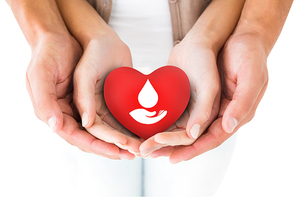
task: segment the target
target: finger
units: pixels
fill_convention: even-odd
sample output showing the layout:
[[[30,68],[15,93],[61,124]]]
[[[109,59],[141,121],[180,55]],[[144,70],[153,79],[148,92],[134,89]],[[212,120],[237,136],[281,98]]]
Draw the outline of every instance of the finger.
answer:
[[[167,132],[159,133],[154,136],[154,141],[159,144],[161,144],[164,146],[170,146],[187,145],[192,144],[195,140],[196,139],[189,138],[187,134],[186,130],[179,129],[177,130]]]
[[[189,139],[185,130],[180,129],[180,130],[164,132],[163,133],[159,133],[145,141],[145,142],[141,144],[140,149],[141,154],[143,157],[147,157],[152,153],[156,151],[165,147],[175,146],[182,145],[187,145],[192,144],[195,140],[190,138]]]
[[[135,156],[140,157],[140,153],[139,148],[140,144],[141,144],[139,140],[131,137],[127,137],[127,143],[125,145],[120,143],[115,143],[115,145],[119,147],[121,150],[125,150],[129,152],[130,153]]]
[[[74,76],[73,82],[74,86],[74,92],[73,96],[74,102],[76,107],[79,112],[82,122],[82,126],[86,128],[87,128],[91,127],[94,122],[96,114],[96,104],[95,99],[96,87],[97,77],[95,71],[92,71],[93,67],[89,66],[88,62],[84,61],[85,58],[82,58],[82,59],[75,71]]]
[[[165,145],[155,142],[154,136],[152,136],[152,137],[148,139],[141,144],[139,148],[140,149],[140,153],[142,157],[148,157],[152,152],[161,148],[165,146]]]
[[[212,83],[207,89],[210,91],[205,94],[200,93],[197,97],[195,101],[193,97],[190,105],[193,105],[187,125],[186,130],[188,136],[192,139],[197,139],[204,131],[214,119],[216,116],[218,112],[220,96],[220,87],[219,82],[215,83]],[[214,108],[218,108],[216,109],[214,111]]]
[[[171,154],[170,161],[172,163],[179,163],[180,161],[184,161],[189,160],[195,157],[215,148],[219,146],[230,137],[234,134],[234,132],[238,130],[241,126],[245,124],[252,119],[259,104],[266,90],[267,86],[267,84],[266,84],[261,91],[250,112],[240,123],[235,129],[236,130],[232,133],[228,133],[224,132],[224,130],[222,126],[222,118],[220,118],[213,122],[213,124],[209,127],[208,132],[203,135],[199,138],[197,140],[193,145],[185,147],[181,147],[179,148]]]
[[[93,125],[91,127],[87,128],[87,131],[97,138],[109,143],[117,144],[122,147],[126,146],[127,142],[127,138],[125,134],[124,134],[119,131],[112,128],[107,125],[106,126],[97,114]]]
[[[135,155],[126,150],[121,149],[119,153],[119,156],[121,159],[132,160],[135,158]]]
[[[26,77],[26,86],[33,104],[35,113],[37,117],[49,125],[52,130],[56,132],[62,128],[63,124],[63,118],[62,111],[57,101],[56,88],[56,84],[53,80],[53,78],[50,73],[51,72],[46,72],[42,70],[35,69],[34,71],[27,72]]]
[[[223,118],[222,125],[225,131],[225,132],[232,133],[235,129],[240,123],[252,110],[254,105],[259,97],[261,92],[267,84],[267,77],[263,75],[255,75],[250,73],[250,74],[244,76],[241,80],[237,82],[237,86],[232,98],[224,113]]]
[[[160,157],[164,156],[162,157],[167,157],[171,155],[178,147],[172,146],[166,146],[168,147],[164,147],[152,152],[150,155],[151,158],[156,158]]]
[[[250,113],[238,124],[234,130],[235,133],[240,127],[241,127],[247,123],[252,120],[255,115],[256,110],[261,100],[262,99],[267,88],[268,83],[266,83],[260,93],[251,110],[250,109]]]
[[[81,130],[78,124],[75,119],[74,119],[70,116],[66,114],[64,114],[64,123],[63,128],[59,131],[56,133],[72,145],[76,146],[85,151],[88,152],[113,159],[120,159],[119,154],[119,149],[116,145],[104,142],[104,141],[98,139],[89,133],[83,130]]]
[[[220,118],[215,121],[212,124],[209,128],[207,132],[198,138],[195,142],[195,143],[189,146],[181,147],[174,151],[170,157],[170,162],[174,164],[183,161],[189,160],[195,157],[215,148],[219,146],[232,135],[232,134],[224,132],[223,128],[222,127],[222,118]]]
[[[125,128],[109,113],[109,114],[103,116],[103,121],[97,114],[96,119],[96,120],[94,124],[98,124],[96,126],[100,127],[103,125],[105,129],[107,129],[108,130],[110,135],[114,134],[120,138],[121,139],[112,139],[111,140],[112,136],[106,136],[104,135],[108,135],[108,133],[103,133],[104,137],[101,136],[100,139],[108,140],[113,143],[115,143],[118,147],[122,149],[127,150],[133,154],[139,156],[140,153],[139,148],[140,144],[141,144],[140,140],[137,136],[133,135]],[[88,131],[94,130],[94,128],[89,128]],[[98,137],[100,136],[96,134],[94,134]],[[96,132],[100,132],[98,131],[93,131]],[[111,130],[111,134],[109,130]]]

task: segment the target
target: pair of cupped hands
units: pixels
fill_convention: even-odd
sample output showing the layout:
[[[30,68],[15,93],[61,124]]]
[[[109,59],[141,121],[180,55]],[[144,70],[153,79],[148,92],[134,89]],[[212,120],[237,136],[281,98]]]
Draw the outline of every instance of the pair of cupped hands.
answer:
[[[137,156],[150,157],[170,156],[170,163],[176,163],[193,158],[220,145],[226,140],[239,128],[253,118],[256,109],[266,89],[268,80],[266,64],[267,56],[264,51],[262,43],[258,37],[250,34],[232,35],[217,55],[212,48],[203,43],[193,42],[185,38],[173,48],[168,60],[167,64],[179,67],[186,73],[189,79],[191,88],[191,97],[187,108],[179,119],[165,132],[157,134],[146,140],[141,139],[128,131],[110,113],[104,101],[103,92],[104,80],[109,72],[118,67],[123,66],[132,67],[132,59],[130,51],[127,45],[119,39],[118,35],[112,36],[108,35],[89,41],[87,45],[81,46],[72,35],[64,35],[56,33],[43,36],[32,48],[32,58],[27,71],[27,86],[37,117],[48,124],[52,130],[68,142],[84,151],[112,159],[133,159]]]

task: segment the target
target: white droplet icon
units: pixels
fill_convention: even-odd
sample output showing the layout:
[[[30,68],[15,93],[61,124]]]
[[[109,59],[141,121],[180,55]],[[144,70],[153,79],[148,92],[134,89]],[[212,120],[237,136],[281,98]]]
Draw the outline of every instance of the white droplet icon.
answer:
[[[158,122],[162,119],[167,115],[167,111],[165,110],[160,110],[158,114],[156,116],[156,111],[151,112],[140,108],[141,109],[136,109],[132,111],[129,113],[133,119],[140,123],[145,124],[153,124]],[[149,80],[148,79],[140,92],[138,96],[138,100],[142,107],[147,108],[151,108],[155,106],[157,104],[158,100],[158,95]]]
[[[138,96],[138,100],[141,105],[146,108],[150,108],[156,105],[158,101],[158,95],[157,93],[151,84],[149,80],[147,80],[144,86],[140,92]]]

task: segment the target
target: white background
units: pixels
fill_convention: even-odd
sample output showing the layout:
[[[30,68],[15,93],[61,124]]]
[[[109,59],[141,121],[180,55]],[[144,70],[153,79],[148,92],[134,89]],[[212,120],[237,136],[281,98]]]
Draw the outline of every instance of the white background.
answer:
[[[269,75],[270,79],[267,91],[258,108],[255,118],[239,130],[238,139],[231,163],[224,180],[216,197],[238,197],[250,196],[254,197],[269,196],[296,197],[296,173],[296,86],[296,7],[294,3],[281,34],[268,60]],[[60,171],[65,169],[59,166],[63,162],[63,158],[59,158],[61,150],[65,150],[74,148],[51,132],[49,128],[35,117],[30,100],[25,87],[25,72],[30,59],[30,49],[18,25],[5,1],[0,0],[0,93],[0,121],[1,125],[0,132],[0,196],[15,196],[14,194],[28,191],[31,187],[29,179],[39,179],[44,183],[44,187],[38,188],[50,194],[50,190],[60,188],[50,188],[50,183],[59,183],[63,187],[64,182],[57,177]],[[45,180],[43,174],[47,175]]]

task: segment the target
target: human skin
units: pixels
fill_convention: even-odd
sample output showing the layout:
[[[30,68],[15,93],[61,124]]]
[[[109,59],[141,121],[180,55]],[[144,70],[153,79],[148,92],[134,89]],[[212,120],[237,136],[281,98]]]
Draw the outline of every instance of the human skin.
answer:
[[[220,73],[222,80],[222,98],[221,107],[218,118],[210,126],[206,133],[199,137],[195,143],[189,146],[183,147],[163,148],[150,154],[154,157],[164,155],[170,156],[171,163],[176,163],[180,161],[189,159],[218,146],[227,139],[245,123],[251,120],[266,88],[267,82],[267,78],[266,60],[280,32],[293,1],[265,1],[267,0],[255,1],[247,0],[244,9],[243,14],[234,33],[227,42],[219,56],[219,60]],[[70,87],[68,80],[71,75],[61,76],[52,73],[52,65],[42,67],[44,60],[38,60],[36,53],[43,51],[49,51],[42,45],[48,45],[52,50],[52,45],[46,44],[55,38],[57,43],[63,43],[66,47],[63,51],[71,51],[70,57],[79,57],[81,54],[81,49],[74,38],[67,32],[64,24],[56,10],[53,1],[43,1],[37,3],[31,0],[23,0],[21,1],[7,1],[10,5],[32,49],[33,55],[27,74],[28,78],[28,88],[36,114],[39,118],[50,125],[52,129],[72,144],[86,151],[113,158],[119,159],[122,153],[122,157],[133,158],[129,154],[116,147],[111,143],[107,143],[94,137],[80,128],[78,123],[74,117],[75,108],[71,105],[71,91],[66,91],[65,87]],[[236,65],[238,60],[234,60],[232,55],[236,49],[240,49],[237,56],[242,57],[240,61],[251,59],[242,55],[246,53],[246,49],[257,51],[259,55],[254,59],[254,63],[242,64]],[[247,65],[259,65],[261,71],[259,75],[264,77],[258,77],[259,83],[245,91],[243,87],[248,87],[255,81],[245,78],[246,72],[250,76],[254,76],[258,70],[256,66],[251,67]],[[73,58],[69,58],[67,64],[70,68],[75,67],[77,59]],[[64,70],[66,66],[58,66],[56,70]],[[44,71],[43,78],[37,76]],[[48,83],[38,83],[46,79]],[[66,82],[61,87],[58,82]],[[44,75],[50,69],[49,76]],[[41,62],[33,61],[34,58]],[[193,137],[188,133],[188,138]],[[54,54],[50,57],[55,59]],[[253,94],[246,94],[251,91]],[[47,53],[43,56],[48,57]],[[235,118],[230,121],[231,117]]]
[[[217,117],[219,109],[221,94],[220,80],[217,67],[217,57],[219,52],[234,29],[240,16],[244,1],[230,1],[218,0],[212,2],[203,13],[192,28],[181,42],[173,48],[168,61],[168,65],[176,65],[185,71],[189,78],[191,86],[191,97],[188,107],[178,121],[166,132],[157,134],[143,143],[140,148],[142,156],[146,157],[158,149],[175,149],[180,146],[192,144],[209,126]]]
[[[68,31],[60,14],[55,1],[51,0],[36,1],[32,0],[12,0],[7,2],[10,6],[32,50],[32,57],[27,70],[26,77],[26,83],[28,92],[31,98],[35,113],[37,117],[49,125],[51,129],[64,139],[71,144],[76,146],[82,150],[113,159],[119,159],[124,158],[131,159],[135,157],[127,151],[121,151],[118,147],[113,144],[107,143],[99,139],[82,129],[79,116],[76,109],[73,104],[73,89],[72,80],[75,67],[82,54],[82,49],[76,40]]]
[[[139,147],[142,141],[126,129],[112,116],[105,103],[103,96],[103,84],[107,74],[116,68],[121,66],[132,67],[131,53],[127,45],[121,41],[117,34],[111,29],[88,2],[84,0],[56,0],[62,15],[72,35],[76,38],[83,48],[84,52],[75,70],[74,77],[74,93],[73,98],[82,119],[82,124],[85,129],[93,135],[102,140],[109,143],[115,144],[122,150],[127,150],[132,153],[130,157],[134,154],[139,156]]]
[[[233,34],[228,40],[219,55],[218,60],[218,64],[222,87],[221,103],[218,117],[210,126],[205,133],[196,140],[194,144],[184,147],[171,147],[160,149],[152,153],[150,157],[169,156],[172,163],[176,163],[190,159],[219,146],[241,127],[252,119],[259,104],[265,92],[268,82],[267,59],[281,31],[293,1],[291,0],[286,1],[274,0],[269,1],[263,0],[258,1],[252,0],[246,0],[239,22]]]
[[[193,143],[203,132],[215,118],[218,114],[220,97],[220,83],[216,60],[219,51],[234,29],[239,17],[244,1],[231,0],[231,2],[224,0],[214,0],[207,9],[183,41],[174,48],[170,57],[168,64],[180,67],[187,73],[191,84],[192,94],[189,106],[184,114],[175,124],[178,127],[172,127],[166,132],[157,135],[142,143],[140,148],[142,156],[146,156],[151,152],[164,146],[188,145]],[[128,134],[120,124],[118,124],[105,105],[102,94],[103,86],[103,80],[110,71],[120,66],[127,66],[132,67],[130,54],[126,45],[120,40],[116,34],[102,19],[98,14],[86,1],[82,0],[67,1],[65,0],[57,0],[59,8],[67,26],[72,34],[79,42],[84,49],[84,53],[75,71],[74,80],[74,100],[82,118],[84,127],[90,132],[98,136],[105,141],[116,144],[123,137],[122,133]],[[136,141],[131,137],[128,143],[123,146],[119,144],[119,147],[134,152],[130,147],[135,147],[139,145],[140,140]],[[167,140],[161,143],[157,140]],[[176,137],[179,141],[175,141]]]

